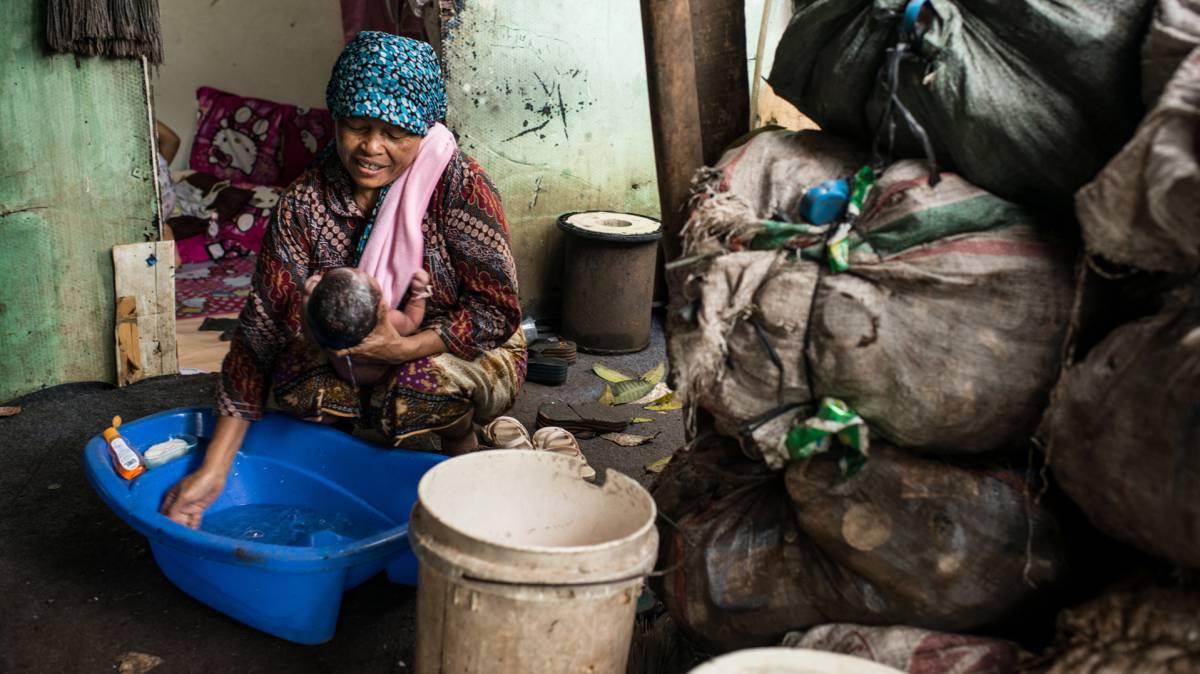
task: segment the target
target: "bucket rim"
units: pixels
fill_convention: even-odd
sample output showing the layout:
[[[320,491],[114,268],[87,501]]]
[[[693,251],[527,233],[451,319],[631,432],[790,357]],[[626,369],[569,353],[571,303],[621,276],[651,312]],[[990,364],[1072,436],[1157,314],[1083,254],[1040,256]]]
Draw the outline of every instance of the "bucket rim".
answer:
[[[502,550],[539,555],[567,556],[601,552],[622,548],[645,538],[655,527],[658,517],[657,504],[648,490],[630,476],[610,468],[605,470],[604,485],[586,484],[597,489],[606,489],[616,481],[632,487],[634,492],[644,497],[649,506],[649,517],[630,534],[600,543],[588,545],[552,546],[508,543],[489,537],[481,537],[461,531],[457,526],[453,526],[431,509],[426,498],[429,482],[440,468],[442,472],[453,469],[453,463],[457,461],[462,466],[464,460],[481,461],[511,456],[532,456],[574,467],[577,460],[563,455],[526,449],[489,449],[448,459],[427,471],[418,484],[416,504],[437,524],[465,537]],[[445,465],[452,465],[452,468],[444,469]]]

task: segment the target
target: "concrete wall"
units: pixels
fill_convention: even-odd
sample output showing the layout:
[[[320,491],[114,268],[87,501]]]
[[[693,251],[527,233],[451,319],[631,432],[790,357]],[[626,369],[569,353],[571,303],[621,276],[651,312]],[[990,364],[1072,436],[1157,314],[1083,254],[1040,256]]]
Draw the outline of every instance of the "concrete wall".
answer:
[[[113,246],[154,238],[155,196],[148,107],[141,67],[138,61],[47,55],[44,50],[45,19],[42,0],[6,0],[0,3],[0,176],[0,344],[0,401],[63,382],[115,379]]]
[[[154,78],[157,116],[181,136],[181,151],[172,166],[185,168],[197,112],[195,90],[204,84],[239,94],[306,106],[324,107],[324,90],[333,64],[343,45],[340,6],[337,0],[159,0],[166,59]]]
[[[449,109],[448,122],[459,134],[462,148],[478,160],[499,187],[512,232],[524,307],[538,316],[557,312],[563,236],[555,225],[558,215],[569,211],[599,209],[658,215],[658,199],[649,112],[639,0],[470,0],[454,3],[459,10],[443,27]]]

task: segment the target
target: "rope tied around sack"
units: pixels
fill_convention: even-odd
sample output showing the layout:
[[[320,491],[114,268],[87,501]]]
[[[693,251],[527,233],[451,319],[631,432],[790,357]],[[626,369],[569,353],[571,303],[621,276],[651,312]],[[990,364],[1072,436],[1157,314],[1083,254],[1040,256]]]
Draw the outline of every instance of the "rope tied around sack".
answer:
[[[933,145],[927,132],[899,97],[901,65],[909,61],[924,65],[923,83],[932,78],[934,61],[923,57],[919,52],[923,31],[921,21],[939,19],[932,5],[925,0],[913,0],[907,4],[904,13],[885,10],[877,13],[875,19],[897,22],[896,43],[885,51],[884,62],[878,74],[878,81],[886,93],[884,109],[877,124],[872,145],[872,165],[880,169],[890,163],[894,155],[896,134],[898,122],[902,122],[908,130],[921,143],[928,166],[930,187],[936,186],[940,179],[938,165]],[[883,147],[886,139],[886,153]]]

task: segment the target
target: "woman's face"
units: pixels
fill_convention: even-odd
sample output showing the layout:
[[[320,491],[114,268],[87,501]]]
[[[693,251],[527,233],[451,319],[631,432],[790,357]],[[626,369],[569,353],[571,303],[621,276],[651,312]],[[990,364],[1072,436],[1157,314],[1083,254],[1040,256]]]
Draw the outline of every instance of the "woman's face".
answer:
[[[337,154],[358,188],[369,190],[378,189],[398,178],[412,163],[418,151],[421,137],[410,133],[399,127],[376,119],[361,117],[349,117],[337,120]]]

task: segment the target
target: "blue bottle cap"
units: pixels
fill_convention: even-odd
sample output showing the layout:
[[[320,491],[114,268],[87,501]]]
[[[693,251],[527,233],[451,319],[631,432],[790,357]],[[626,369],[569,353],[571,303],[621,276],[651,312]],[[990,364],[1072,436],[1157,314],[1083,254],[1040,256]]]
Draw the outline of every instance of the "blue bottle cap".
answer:
[[[849,197],[849,182],[845,179],[838,179],[824,182],[806,191],[800,203],[800,215],[802,219],[814,225],[826,225],[839,219],[845,210]]]
[[[904,35],[915,37],[917,35],[918,25],[922,11],[928,4],[928,0],[910,0],[906,5],[900,27],[900,31]]]

